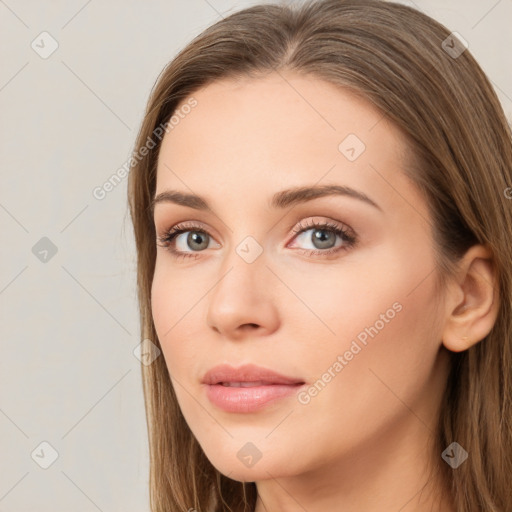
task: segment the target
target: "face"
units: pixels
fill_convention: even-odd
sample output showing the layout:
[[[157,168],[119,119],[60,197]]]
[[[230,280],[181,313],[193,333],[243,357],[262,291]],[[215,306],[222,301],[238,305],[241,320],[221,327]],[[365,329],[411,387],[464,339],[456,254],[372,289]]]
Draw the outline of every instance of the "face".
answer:
[[[435,309],[442,297],[436,296],[433,237],[426,202],[405,175],[405,138],[373,105],[320,79],[286,73],[260,79],[226,80],[211,84],[193,95],[197,102],[164,137],[159,155],[154,220],[159,240],[152,291],[152,310],[156,330],[182,413],[209,460],[220,472],[236,480],[258,481],[270,477],[298,475],[371,455],[375,460],[399,438],[411,440],[411,450],[424,450],[425,425],[433,421],[443,381],[438,360],[441,342],[441,325]],[[217,365],[230,365],[235,373],[213,374],[211,386],[202,382],[206,374]],[[172,192],[202,197],[186,203]],[[263,370],[270,370],[290,379],[283,382]],[[254,372],[235,371],[245,365],[255,365]],[[306,193],[293,193],[305,187],[315,189]]]

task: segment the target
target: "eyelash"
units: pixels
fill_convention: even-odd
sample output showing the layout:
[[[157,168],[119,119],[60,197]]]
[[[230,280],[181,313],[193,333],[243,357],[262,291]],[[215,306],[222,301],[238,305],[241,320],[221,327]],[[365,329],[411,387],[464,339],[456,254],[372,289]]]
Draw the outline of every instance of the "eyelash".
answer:
[[[322,250],[318,249],[294,249],[304,254],[324,256],[329,256],[335,253],[353,248],[357,242],[357,238],[352,231],[332,223],[310,221],[308,225],[304,225],[299,222],[292,232],[295,237],[304,232],[312,229],[329,231],[334,233],[342,238],[344,245],[329,249]],[[202,233],[211,236],[208,232],[196,224],[184,222],[176,225],[167,231],[161,236],[156,236],[160,246],[166,248],[173,256],[177,258],[181,257],[186,258],[191,257],[196,258],[200,256],[201,251],[182,252],[177,250],[173,247],[175,238],[179,235],[190,231]]]

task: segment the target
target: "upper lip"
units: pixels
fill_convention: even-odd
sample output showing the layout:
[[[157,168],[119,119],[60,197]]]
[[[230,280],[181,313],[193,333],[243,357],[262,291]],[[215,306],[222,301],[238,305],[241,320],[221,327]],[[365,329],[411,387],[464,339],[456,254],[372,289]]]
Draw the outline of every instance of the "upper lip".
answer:
[[[212,368],[204,375],[202,383],[210,385],[233,382],[262,382],[265,384],[274,384],[291,385],[304,384],[304,381],[300,379],[283,375],[269,369],[251,364],[244,365],[237,368],[224,364]]]

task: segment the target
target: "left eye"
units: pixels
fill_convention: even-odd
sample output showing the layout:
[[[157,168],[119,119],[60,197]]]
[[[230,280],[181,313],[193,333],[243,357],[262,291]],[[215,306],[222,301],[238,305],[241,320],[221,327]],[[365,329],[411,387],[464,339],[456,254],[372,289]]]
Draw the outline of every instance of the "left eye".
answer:
[[[310,228],[300,233],[296,238],[296,241],[309,242],[315,247],[304,247],[307,249],[330,249],[335,247],[337,236],[338,238],[340,234],[331,229],[319,228]],[[309,235],[308,232],[313,232]]]
[[[318,254],[321,252],[327,253],[336,252],[337,250],[346,249],[353,246],[357,239],[347,230],[338,225],[329,223],[317,224],[313,222],[311,227],[304,227],[300,226],[293,232],[297,233],[294,240],[309,243],[313,246],[304,248]],[[337,238],[341,238],[341,243],[336,245]]]

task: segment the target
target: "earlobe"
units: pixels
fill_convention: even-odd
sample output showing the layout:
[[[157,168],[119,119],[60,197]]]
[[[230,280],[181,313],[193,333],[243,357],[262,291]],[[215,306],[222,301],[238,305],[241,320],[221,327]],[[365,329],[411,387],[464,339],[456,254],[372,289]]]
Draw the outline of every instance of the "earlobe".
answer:
[[[460,352],[466,350],[483,339],[489,334],[497,318],[499,307],[498,280],[491,250],[480,244],[471,247],[466,253],[461,260],[454,285],[448,292],[446,317],[442,340],[445,347],[454,352]]]

